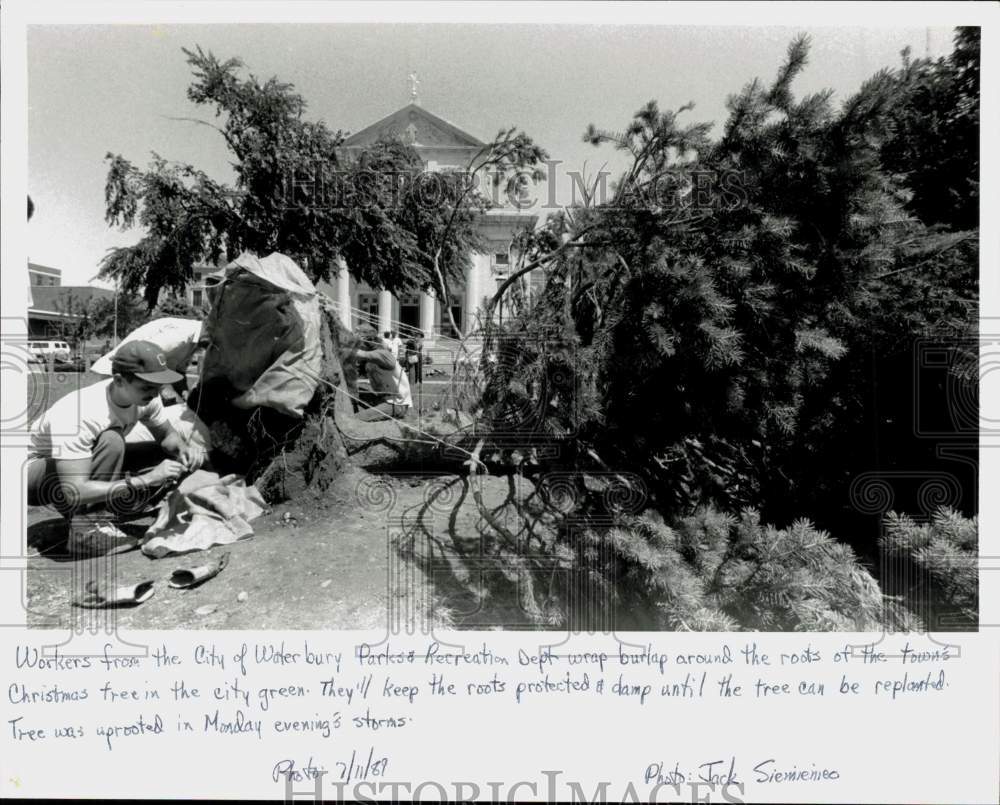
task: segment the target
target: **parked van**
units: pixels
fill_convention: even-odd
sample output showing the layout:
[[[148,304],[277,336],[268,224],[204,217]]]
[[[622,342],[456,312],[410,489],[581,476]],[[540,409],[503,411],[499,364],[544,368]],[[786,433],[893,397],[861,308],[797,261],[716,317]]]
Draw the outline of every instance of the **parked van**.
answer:
[[[71,353],[69,345],[64,341],[28,341],[29,361],[46,362],[53,360],[69,361]]]

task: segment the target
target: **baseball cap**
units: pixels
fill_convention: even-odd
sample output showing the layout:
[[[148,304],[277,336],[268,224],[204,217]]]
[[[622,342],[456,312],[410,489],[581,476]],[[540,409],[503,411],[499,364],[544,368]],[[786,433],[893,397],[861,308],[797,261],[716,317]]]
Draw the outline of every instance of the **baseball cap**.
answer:
[[[182,379],[182,375],[168,368],[163,351],[152,342],[139,340],[124,343],[119,347],[112,360],[112,371],[116,373],[130,373],[143,380],[152,383],[163,384],[174,383]]]

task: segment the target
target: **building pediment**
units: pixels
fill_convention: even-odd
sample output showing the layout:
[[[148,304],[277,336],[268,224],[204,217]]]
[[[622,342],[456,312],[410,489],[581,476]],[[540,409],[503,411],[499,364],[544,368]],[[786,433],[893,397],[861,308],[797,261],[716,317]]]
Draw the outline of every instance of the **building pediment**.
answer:
[[[445,120],[431,113],[416,103],[412,103],[346,138],[342,147],[351,150],[364,147],[380,140],[399,140],[417,148],[477,150],[485,145],[477,138]]]

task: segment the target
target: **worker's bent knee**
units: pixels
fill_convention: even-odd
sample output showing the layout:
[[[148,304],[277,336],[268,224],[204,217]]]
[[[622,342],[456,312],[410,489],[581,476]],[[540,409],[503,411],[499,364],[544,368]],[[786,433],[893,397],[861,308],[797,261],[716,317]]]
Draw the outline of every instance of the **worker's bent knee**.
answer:
[[[99,435],[92,450],[91,461],[90,478],[94,480],[109,481],[117,480],[122,474],[122,468],[126,450],[124,436],[117,430],[106,430]]]
[[[125,448],[125,439],[119,430],[104,430],[98,437],[95,443],[92,453],[96,454],[100,451],[105,451],[111,454],[119,454],[124,456]]]

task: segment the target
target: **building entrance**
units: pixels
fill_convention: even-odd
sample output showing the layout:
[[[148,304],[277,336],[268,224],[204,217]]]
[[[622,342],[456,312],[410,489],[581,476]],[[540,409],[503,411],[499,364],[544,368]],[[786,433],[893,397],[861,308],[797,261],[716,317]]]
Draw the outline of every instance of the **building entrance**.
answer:
[[[440,305],[440,316],[439,325],[441,334],[447,337],[454,338],[459,338],[461,334],[451,326],[445,307]],[[460,328],[463,324],[463,313],[464,309],[460,299],[457,295],[452,295],[450,308],[455,322]]]
[[[358,295],[358,307],[362,313],[360,315],[361,323],[377,329],[378,323],[378,299],[377,294],[371,293],[362,293]]]
[[[399,310],[399,321],[401,325],[419,330],[420,322],[420,316],[419,297],[414,294],[405,294],[400,297]]]

